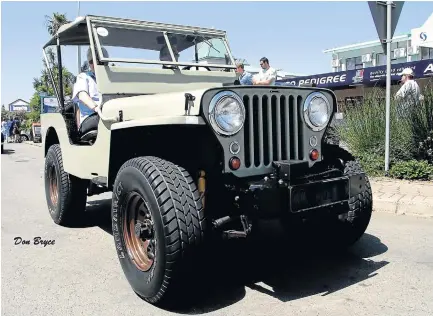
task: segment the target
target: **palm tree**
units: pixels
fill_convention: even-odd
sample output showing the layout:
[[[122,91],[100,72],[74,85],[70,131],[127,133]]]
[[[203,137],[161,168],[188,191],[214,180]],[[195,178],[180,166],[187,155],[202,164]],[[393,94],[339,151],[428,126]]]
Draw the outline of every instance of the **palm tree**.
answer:
[[[44,58],[43,63],[45,67],[42,72],[40,80],[34,80],[34,86],[36,90],[47,90],[52,93],[54,92],[52,87],[51,78],[46,70],[47,68],[51,69],[54,79],[57,80],[59,71],[55,51],[52,49],[47,49],[46,51],[48,62],[48,66]],[[49,16],[45,16],[46,20],[46,25],[48,33],[52,36],[56,34],[61,26],[70,22],[67,18],[65,14],[61,14],[56,12]],[[65,95],[70,94],[71,87],[75,81],[75,77],[64,67],[62,67],[63,85],[64,85],[63,90]],[[37,89],[38,86],[41,89]]]
[[[54,12],[52,16],[48,16],[48,15],[45,16],[46,20],[46,25],[48,33],[52,36],[54,36],[62,25],[69,23],[71,22],[67,19],[65,14],[61,14],[57,12]]]

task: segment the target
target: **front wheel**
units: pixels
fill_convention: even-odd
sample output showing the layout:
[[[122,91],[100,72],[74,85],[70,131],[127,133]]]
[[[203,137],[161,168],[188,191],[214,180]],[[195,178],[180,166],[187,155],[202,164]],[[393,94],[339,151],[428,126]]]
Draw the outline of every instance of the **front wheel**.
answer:
[[[330,237],[331,237],[333,245],[339,248],[351,246],[359,240],[365,232],[370,222],[373,209],[373,200],[371,186],[367,175],[365,175],[365,180],[362,191],[358,195],[351,196],[347,212],[334,222],[332,226],[327,228],[327,232],[324,233]],[[345,150],[335,145],[328,145],[328,152],[333,158],[340,159],[344,167],[344,175],[349,176],[365,172],[359,162],[349,153]]]
[[[135,292],[147,301],[154,304],[161,304],[177,290],[184,279],[188,282],[189,265],[184,263],[194,252],[195,248],[203,242],[205,227],[205,220],[201,200],[195,183],[186,170],[170,162],[154,157],[140,157],[129,160],[120,168],[113,188],[112,217],[113,234],[116,250],[124,273],[129,283]]]

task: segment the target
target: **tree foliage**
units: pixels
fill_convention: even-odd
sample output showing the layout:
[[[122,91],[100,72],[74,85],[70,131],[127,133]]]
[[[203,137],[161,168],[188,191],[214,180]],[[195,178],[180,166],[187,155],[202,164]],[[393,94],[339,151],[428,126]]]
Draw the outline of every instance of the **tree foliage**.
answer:
[[[46,15],[45,17],[46,21],[46,25],[49,35],[54,36],[62,25],[72,22],[67,19],[67,18],[65,14],[61,14],[57,12],[55,12],[50,16]]]

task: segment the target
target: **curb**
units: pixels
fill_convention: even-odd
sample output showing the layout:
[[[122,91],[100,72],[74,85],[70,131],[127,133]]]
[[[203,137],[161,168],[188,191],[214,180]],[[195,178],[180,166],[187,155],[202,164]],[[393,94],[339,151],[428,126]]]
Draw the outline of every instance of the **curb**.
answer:
[[[379,212],[384,212],[402,215],[411,215],[421,217],[429,217],[433,218],[433,182],[429,181],[413,181],[390,179],[379,179],[370,179],[373,193],[373,210]]]

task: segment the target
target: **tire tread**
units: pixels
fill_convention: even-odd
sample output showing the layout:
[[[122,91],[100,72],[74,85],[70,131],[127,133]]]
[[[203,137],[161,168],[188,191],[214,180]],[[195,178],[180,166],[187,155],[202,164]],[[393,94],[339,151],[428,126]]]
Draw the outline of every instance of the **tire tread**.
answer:
[[[189,249],[203,239],[205,227],[205,219],[202,205],[193,179],[186,170],[172,163],[156,157],[150,156],[132,158],[123,164],[118,173],[118,178],[124,168],[131,167],[135,168],[139,171],[146,177],[151,187],[158,205],[163,224],[163,229],[165,236],[166,262],[162,285],[157,294],[152,297],[145,297],[144,299],[151,303],[158,303],[165,295],[170,283],[175,282],[175,277],[179,261],[183,258]]]

